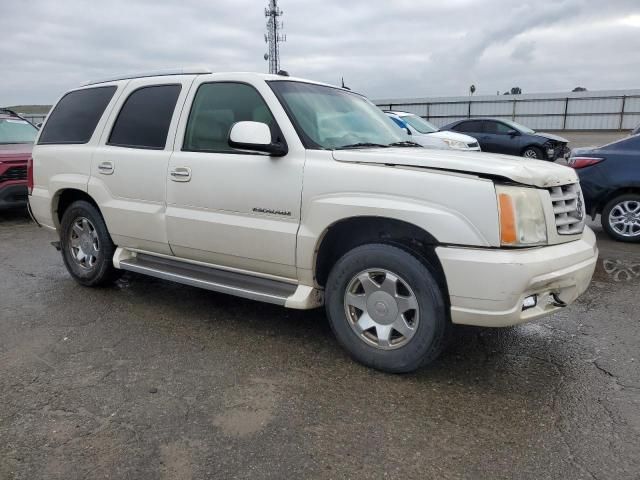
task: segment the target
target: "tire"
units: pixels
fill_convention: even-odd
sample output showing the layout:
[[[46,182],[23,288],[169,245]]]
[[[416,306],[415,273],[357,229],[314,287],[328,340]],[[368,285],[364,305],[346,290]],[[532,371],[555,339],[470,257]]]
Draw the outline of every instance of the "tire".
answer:
[[[523,150],[522,155],[523,157],[533,159],[544,160],[546,159],[541,149],[537,147],[533,146],[529,146]]]
[[[410,372],[435,360],[446,346],[451,330],[451,324],[447,314],[442,293],[433,275],[427,265],[411,254],[399,248],[384,244],[368,244],[351,250],[338,260],[330,272],[325,290],[325,306],[331,327],[338,341],[356,361],[373,368],[390,373],[403,373]],[[406,334],[395,330],[395,324],[402,321],[401,316],[407,321],[398,324]],[[393,285],[394,302],[388,293]],[[392,321],[391,334],[387,330]],[[367,283],[370,294],[364,289]],[[356,308],[356,303],[365,309]],[[407,329],[412,323],[413,329]],[[371,319],[375,324],[371,326]]]
[[[601,214],[601,223],[603,228],[609,236],[618,241],[624,242],[635,243],[640,242],[640,194],[631,193],[618,196],[609,201],[604,207]],[[619,222],[614,222],[617,217]]]
[[[74,280],[84,286],[91,287],[103,286],[111,283],[120,276],[121,272],[113,266],[113,256],[115,248],[101,214],[93,204],[82,200],[71,204],[64,213],[61,223],[60,236],[60,244],[63,260],[68,271]],[[79,253],[85,254],[83,260],[78,259],[83,256]]]

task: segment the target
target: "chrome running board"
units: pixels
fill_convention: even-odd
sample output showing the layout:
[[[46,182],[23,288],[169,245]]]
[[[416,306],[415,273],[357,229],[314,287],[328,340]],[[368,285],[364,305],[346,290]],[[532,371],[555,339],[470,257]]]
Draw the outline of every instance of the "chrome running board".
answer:
[[[284,306],[288,298],[296,292],[298,285],[237,273],[146,254],[138,253],[131,256],[125,255],[117,260],[116,266],[122,269],[184,284],[209,290]]]

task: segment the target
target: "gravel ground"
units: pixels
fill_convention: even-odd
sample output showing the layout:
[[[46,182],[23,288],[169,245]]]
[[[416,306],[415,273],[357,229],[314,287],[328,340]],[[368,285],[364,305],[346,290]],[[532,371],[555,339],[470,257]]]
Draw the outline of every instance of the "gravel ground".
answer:
[[[414,374],[399,376],[382,374],[353,363],[334,341],[322,311],[306,312],[293,311],[130,274],[108,289],[87,289],[75,284],[65,272],[60,255],[49,244],[55,235],[29,223],[21,211],[0,214],[0,479],[128,479],[279,478],[600,479],[640,479],[640,313],[640,246],[612,243],[597,229],[601,256],[591,289],[573,306],[541,321],[511,329],[457,328],[452,346],[437,363]]]

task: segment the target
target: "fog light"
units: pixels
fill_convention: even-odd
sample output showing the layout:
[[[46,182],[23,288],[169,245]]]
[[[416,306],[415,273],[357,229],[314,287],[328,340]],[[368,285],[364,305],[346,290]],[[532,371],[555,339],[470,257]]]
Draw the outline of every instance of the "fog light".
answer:
[[[525,298],[523,302],[523,306],[522,309],[523,311],[534,307],[537,305],[537,295],[533,295]]]

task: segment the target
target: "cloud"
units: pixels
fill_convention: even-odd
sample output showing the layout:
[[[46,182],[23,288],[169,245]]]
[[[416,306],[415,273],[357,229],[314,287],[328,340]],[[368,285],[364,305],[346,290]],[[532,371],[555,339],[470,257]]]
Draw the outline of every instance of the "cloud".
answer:
[[[510,54],[510,58],[516,61],[527,63],[531,63],[534,58],[534,54],[536,43],[535,41],[522,41],[517,43],[515,47]]]
[[[636,0],[544,0],[515,3],[502,0],[449,0],[445,2],[420,2],[404,0],[306,0],[280,0],[288,41],[281,46],[282,67],[295,75],[338,84],[342,76],[349,86],[374,98],[446,95],[465,95],[471,82],[477,85],[479,94],[490,94],[517,84],[526,92],[568,90],[581,83],[591,90],[636,87],[640,73],[640,37],[635,19],[640,18],[640,6]],[[106,2],[31,0],[0,0],[0,63],[0,105],[24,103],[51,103],[66,90],[88,80],[117,73],[206,64],[216,71],[266,71],[264,34],[266,0],[183,0],[179,2],[159,2],[155,0],[113,0]]]

